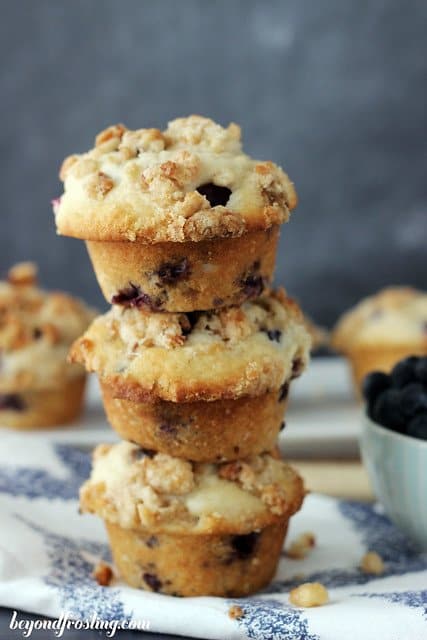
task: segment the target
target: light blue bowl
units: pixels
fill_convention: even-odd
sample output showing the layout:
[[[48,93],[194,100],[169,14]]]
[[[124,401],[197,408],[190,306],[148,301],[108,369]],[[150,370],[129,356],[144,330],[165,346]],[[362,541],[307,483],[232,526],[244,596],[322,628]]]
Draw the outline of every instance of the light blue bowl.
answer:
[[[427,441],[420,440],[393,432],[377,424],[366,417],[360,439],[360,447],[363,461],[367,469],[376,497],[382,504],[388,517],[423,550],[427,550]]]

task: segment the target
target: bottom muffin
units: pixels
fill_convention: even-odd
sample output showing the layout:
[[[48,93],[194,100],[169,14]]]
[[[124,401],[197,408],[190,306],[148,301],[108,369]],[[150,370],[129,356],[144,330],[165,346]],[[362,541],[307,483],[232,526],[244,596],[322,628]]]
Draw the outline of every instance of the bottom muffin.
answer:
[[[274,448],[278,433],[283,424],[289,382],[278,391],[271,392],[255,397],[248,396],[232,400],[203,401],[184,403],[160,401],[153,403],[138,403],[114,397],[114,388],[101,382],[104,407],[109,421],[121,438],[131,441],[143,447],[195,461],[232,460],[268,451]]]
[[[240,535],[186,535],[168,534],[148,535],[138,531],[125,529],[115,524],[106,523],[114,562],[120,573],[127,583],[134,587],[177,596],[198,596],[203,595],[237,597],[258,591],[270,582],[275,572],[287,529],[287,518],[257,531]]]
[[[114,445],[100,445],[95,451],[92,474],[80,491],[81,510],[95,513],[105,520],[115,562],[124,580],[132,586],[172,595],[189,596],[215,595],[237,597],[255,592],[267,584],[273,576],[278,562],[289,519],[300,508],[304,495],[303,481],[291,467],[271,454],[253,456],[244,460],[220,464],[195,463],[146,450],[127,442]]]
[[[69,423],[76,419],[81,413],[83,404],[86,376],[80,376],[64,381],[63,386],[52,389],[28,390],[21,393],[0,393],[0,427],[10,427],[16,429],[28,430],[52,427]]]

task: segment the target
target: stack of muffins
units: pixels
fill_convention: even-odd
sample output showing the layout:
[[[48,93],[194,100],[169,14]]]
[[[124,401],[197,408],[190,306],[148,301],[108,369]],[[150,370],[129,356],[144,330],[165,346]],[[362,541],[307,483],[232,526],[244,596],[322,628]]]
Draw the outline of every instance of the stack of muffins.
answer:
[[[300,375],[307,363],[310,341],[299,307],[281,291],[270,291],[280,224],[287,221],[297,198],[292,184],[280,168],[271,163],[254,161],[241,151],[239,127],[233,124],[226,129],[205,118],[193,116],[172,121],[164,132],[154,129],[129,130],[119,124],[99,133],[93,151],[66,159],[60,172],[66,189],[54,206],[58,233],[85,239],[100,286],[113,309],[98,318],[72,348],[71,359],[98,373],[108,419],[123,441],[114,445],[101,445],[95,450],[92,474],[81,490],[81,509],[98,514],[105,520],[116,565],[129,585],[169,594],[189,596],[203,595],[238,596],[254,592],[269,582],[275,571],[290,517],[300,508],[305,493],[301,477],[279,458],[276,442],[282,422],[290,380]]]

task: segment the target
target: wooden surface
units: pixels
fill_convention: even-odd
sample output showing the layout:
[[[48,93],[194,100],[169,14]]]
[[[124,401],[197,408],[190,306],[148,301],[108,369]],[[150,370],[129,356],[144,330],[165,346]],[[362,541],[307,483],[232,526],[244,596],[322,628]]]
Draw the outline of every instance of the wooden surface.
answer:
[[[313,492],[321,493],[342,498],[352,499],[366,501],[370,501],[374,499],[373,493],[370,485],[367,473],[360,460],[356,459],[352,460],[288,460],[300,473],[304,479],[307,489]]]

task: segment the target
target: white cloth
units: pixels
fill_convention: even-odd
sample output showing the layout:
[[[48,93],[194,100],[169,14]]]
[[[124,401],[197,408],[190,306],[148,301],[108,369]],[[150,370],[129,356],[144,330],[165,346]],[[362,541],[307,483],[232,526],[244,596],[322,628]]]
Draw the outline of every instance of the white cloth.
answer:
[[[89,456],[84,451],[64,445],[49,444],[46,439],[3,432],[0,456],[0,605],[55,617],[65,612],[78,619],[90,619],[95,612],[102,620],[149,620],[151,631],[222,640],[249,638],[259,640],[425,640],[427,636],[427,555],[418,554],[411,545],[374,506],[313,495],[308,497],[301,512],[293,519],[288,536],[289,542],[302,532],[315,532],[317,544],[305,560],[293,560],[283,557],[275,580],[265,591],[255,596],[237,600],[214,598],[177,598],[136,590],[118,582],[106,588],[97,585],[91,577],[93,568],[99,559],[109,559],[107,540],[101,521],[96,517],[78,514],[77,489],[89,472]],[[288,604],[288,589],[304,581],[319,581],[329,589],[330,601],[326,606],[310,609],[298,609]],[[385,573],[379,577],[366,576],[357,566],[367,549],[377,551],[385,561]],[[237,621],[228,617],[228,610],[235,602],[243,608],[244,616]]]

